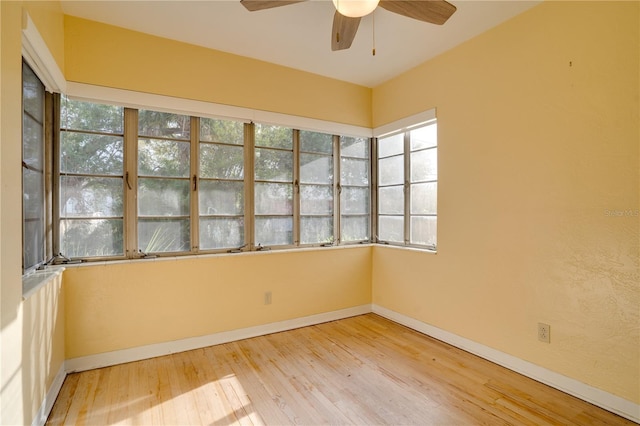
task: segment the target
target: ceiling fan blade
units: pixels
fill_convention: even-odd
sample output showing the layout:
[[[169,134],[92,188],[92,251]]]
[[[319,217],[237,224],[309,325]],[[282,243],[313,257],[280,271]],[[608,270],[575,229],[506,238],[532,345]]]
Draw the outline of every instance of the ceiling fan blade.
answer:
[[[240,2],[247,10],[252,11],[256,11],[278,7],[298,3],[306,0],[240,0]]]
[[[331,47],[332,51],[342,50],[350,48],[355,36],[360,23],[361,18],[353,18],[344,16],[336,11],[334,15],[333,25],[331,37]]]
[[[440,25],[444,24],[451,16],[456,11],[456,7],[444,0],[380,0],[379,6],[387,10],[404,16],[422,21]]]

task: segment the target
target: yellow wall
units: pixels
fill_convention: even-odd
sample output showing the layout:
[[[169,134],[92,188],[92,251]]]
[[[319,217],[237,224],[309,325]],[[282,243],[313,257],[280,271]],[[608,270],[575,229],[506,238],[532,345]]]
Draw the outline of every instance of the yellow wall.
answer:
[[[63,361],[64,351],[61,298],[59,294],[60,280],[54,281],[25,302],[22,301],[21,264],[22,250],[21,223],[21,186],[17,177],[21,176],[21,30],[23,7],[27,10],[59,65],[64,64],[63,49],[63,16],[58,2],[15,2],[0,1],[0,225],[0,424],[30,424]]]
[[[548,2],[373,90],[273,65],[69,17],[63,19],[57,2],[24,2],[68,80],[278,112],[362,126],[381,125],[437,106],[439,125],[439,251],[437,255],[384,247],[363,247],[263,253],[69,268],[65,273],[63,297],[56,282],[25,303],[20,300],[20,187],[14,184],[20,168],[20,25],[23,2],[0,2],[0,45],[0,340],[0,424],[29,424],[61,358],[60,340],[65,339],[65,357],[70,358],[246,327],[375,302],[379,305],[532,362],[639,403],[639,218],[639,206],[638,2]],[[536,341],[536,322],[551,323],[551,345]],[[263,292],[273,291],[273,305],[263,305]],[[44,316],[54,325],[42,329]],[[168,65],[163,58],[178,58]]]
[[[71,81],[236,106],[306,117],[371,128],[371,89],[364,87],[248,58],[174,41],[74,17],[65,16],[65,41],[66,79]]]
[[[437,107],[439,143],[438,255],[376,247],[373,254],[373,302],[382,306],[542,366],[639,404],[640,386],[639,155],[639,2],[547,2],[380,86],[373,90],[373,113],[376,126],[431,108]],[[537,342],[537,322],[551,324],[551,344]]]
[[[225,255],[214,257],[134,262],[84,267],[70,267],[65,271],[66,357],[71,358],[228,331],[369,304],[371,300],[371,247],[358,247]],[[272,304],[264,305],[264,294],[267,290],[272,292]]]
[[[25,413],[36,413],[40,408],[46,395],[65,360],[65,340],[63,280],[61,274],[23,302],[22,359],[23,404],[25,404]]]

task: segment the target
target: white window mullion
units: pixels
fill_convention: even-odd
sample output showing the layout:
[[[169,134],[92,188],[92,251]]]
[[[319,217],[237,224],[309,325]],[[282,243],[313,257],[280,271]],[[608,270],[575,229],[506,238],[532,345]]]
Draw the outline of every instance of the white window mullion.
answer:
[[[294,130],[293,133],[293,246],[300,246],[300,186],[300,134],[299,130]]]
[[[411,222],[411,166],[410,137],[409,132],[405,132],[404,135],[404,243],[405,245],[410,243]]]
[[[341,244],[341,206],[340,202],[342,186],[341,185],[341,169],[340,164],[341,160],[340,143],[340,137],[334,134],[333,139],[333,194],[333,222],[334,244]]]
[[[138,141],[137,137],[138,121],[138,111],[133,109],[125,108],[124,139],[124,152],[125,170],[124,189],[126,194],[124,203],[125,219],[125,235],[124,235],[126,255],[129,259],[138,257],[137,207],[138,179],[137,161],[138,155]]]
[[[248,250],[254,250],[256,246],[255,233],[255,211],[254,174],[254,158],[255,136],[255,125],[252,123],[246,123],[244,126],[244,193],[245,200],[244,207],[244,228],[245,242]]]
[[[190,164],[190,177],[191,181],[190,186],[190,211],[191,215],[190,222],[190,231],[191,251],[195,253],[199,253],[199,151],[200,129],[200,120],[196,117],[191,117]]]

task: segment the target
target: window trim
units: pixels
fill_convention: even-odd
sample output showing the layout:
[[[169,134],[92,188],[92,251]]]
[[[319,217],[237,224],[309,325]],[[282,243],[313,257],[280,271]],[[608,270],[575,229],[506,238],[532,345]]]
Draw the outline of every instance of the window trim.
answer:
[[[239,121],[246,123],[258,123],[333,134],[370,138],[374,136],[374,129],[366,127],[280,113],[195,100],[133,91],[74,82],[67,82],[63,93],[71,99],[105,103],[136,109],[150,109],[155,111],[176,113],[206,118],[223,119]]]

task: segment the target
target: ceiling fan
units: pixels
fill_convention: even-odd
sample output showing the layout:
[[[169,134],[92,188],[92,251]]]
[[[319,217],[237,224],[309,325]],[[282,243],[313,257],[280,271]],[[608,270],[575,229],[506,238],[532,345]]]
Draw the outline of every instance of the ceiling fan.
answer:
[[[455,6],[444,0],[333,0],[336,11],[334,15],[331,39],[331,47],[333,51],[348,49],[351,45],[355,36],[362,17],[372,12],[378,5],[387,10],[411,18],[430,23],[440,25],[444,24],[456,10]],[[278,7],[306,1],[307,0],[240,0],[241,4],[249,11],[256,11]]]

